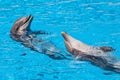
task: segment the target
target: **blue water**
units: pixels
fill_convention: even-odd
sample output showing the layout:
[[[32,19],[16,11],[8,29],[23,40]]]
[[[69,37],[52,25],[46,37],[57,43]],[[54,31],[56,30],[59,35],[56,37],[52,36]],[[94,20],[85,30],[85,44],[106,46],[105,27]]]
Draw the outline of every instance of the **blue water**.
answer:
[[[66,52],[67,52],[65,48],[63,39],[61,35],[61,31],[65,31],[76,38],[90,45],[97,46],[101,46],[105,45],[110,46],[116,49],[117,50],[111,54],[115,55],[118,58],[120,58],[120,0],[0,0],[0,80],[120,80],[120,74],[119,74],[109,71],[104,70],[91,64],[87,62],[71,60],[54,60],[43,54],[33,51],[28,48],[25,47],[19,43],[11,39],[9,35],[10,33],[11,28],[14,22],[19,18],[30,14],[35,17],[34,18],[31,25],[31,29],[34,30],[42,30],[53,33],[51,35],[43,36],[43,38],[53,42],[54,44],[62,50]],[[27,54],[25,55],[23,57],[23,54]]]

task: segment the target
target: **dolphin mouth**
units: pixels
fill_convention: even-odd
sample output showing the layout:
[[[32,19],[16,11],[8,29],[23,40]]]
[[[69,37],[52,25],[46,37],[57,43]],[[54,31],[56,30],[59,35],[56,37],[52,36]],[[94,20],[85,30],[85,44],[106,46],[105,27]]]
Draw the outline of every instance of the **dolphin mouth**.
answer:
[[[26,18],[25,24],[26,23],[31,21],[33,17],[30,15],[29,14]]]
[[[61,33],[65,41],[69,42],[69,35],[65,32],[63,32]]]
[[[20,25],[25,26],[24,28],[27,28],[28,26],[31,22],[33,17],[31,15],[27,15],[29,16],[25,17],[24,21],[23,19],[23,24]]]
[[[63,32],[61,33],[64,39],[65,43],[67,43],[72,46],[71,43],[71,39],[70,41],[71,37],[65,32]]]
[[[69,52],[73,53],[73,48],[71,42],[70,38],[71,40],[71,36],[70,36],[65,32],[63,32],[61,33],[64,39],[65,44],[66,48]]]

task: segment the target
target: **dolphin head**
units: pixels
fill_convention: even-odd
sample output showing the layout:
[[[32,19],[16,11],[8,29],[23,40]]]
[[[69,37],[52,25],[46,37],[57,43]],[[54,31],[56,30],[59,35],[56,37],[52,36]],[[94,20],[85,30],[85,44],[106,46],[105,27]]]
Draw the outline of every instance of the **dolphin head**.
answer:
[[[26,17],[23,17],[17,20],[14,24],[11,30],[11,36],[12,38],[16,38],[17,36],[21,36],[25,34],[26,34],[27,31],[31,29],[30,28],[29,26],[32,20],[32,16],[30,15]]]
[[[85,44],[82,42],[76,39],[69,35],[65,32],[62,32],[62,35],[64,39],[65,45],[68,51],[73,54],[75,55],[79,53],[77,52],[89,52],[87,51],[91,50],[92,47],[87,45],[88,44]]]

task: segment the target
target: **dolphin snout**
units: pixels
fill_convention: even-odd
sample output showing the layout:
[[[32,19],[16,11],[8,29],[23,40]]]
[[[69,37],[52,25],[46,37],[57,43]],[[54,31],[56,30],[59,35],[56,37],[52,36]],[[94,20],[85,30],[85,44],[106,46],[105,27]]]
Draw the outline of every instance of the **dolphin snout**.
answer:
[[[64,39],[65,45],[67,50],[72,53],[73,50],[70,39],[71,37],[65,32],[63,32],[61,33]]]
[[[68,41],[69,39],[68,38],[68,34],[65,32],[61,32],[62,36],[63,36],[64,40]]]

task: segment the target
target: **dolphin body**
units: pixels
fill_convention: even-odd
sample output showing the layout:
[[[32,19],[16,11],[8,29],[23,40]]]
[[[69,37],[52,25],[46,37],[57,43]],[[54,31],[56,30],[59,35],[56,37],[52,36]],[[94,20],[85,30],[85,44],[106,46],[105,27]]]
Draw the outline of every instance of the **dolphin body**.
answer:
[[[14,24],[10,32],[10,37],[15,40],[22,43],[23,45],[35,51],[46,54],[50,57],[54,59],[65,59],[65,56],[61,54],[61,50],[59,49],[51,42],[43,40],[42,39],[37,37],[38,34],[49,34],[43,31],[33,31],[30,29],[30,25],[33,18],[30,14],[29,16],[23,17],[17,20]]]
[[[115,72],[120,73],[120,61],[117,61],[115,57],[108,53],[106,53],[115,50],[111,47],[105,46],[100,47],[96,47],[90,46],[74,38],[68,34],[64,32],[62,32],[62,35],[64,39],[65,45],[67,50],[79,60],[85,61],[89,61],[90,63],[100,67],[101,68],[105,69],[106,70],[114,71]]]

